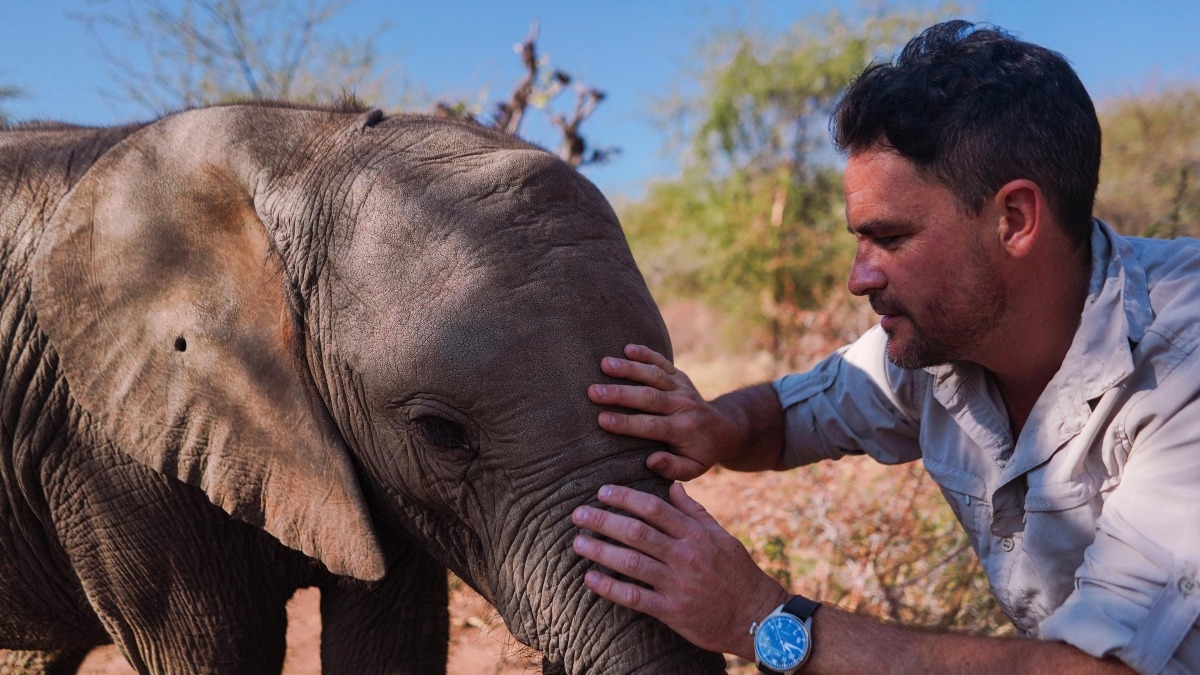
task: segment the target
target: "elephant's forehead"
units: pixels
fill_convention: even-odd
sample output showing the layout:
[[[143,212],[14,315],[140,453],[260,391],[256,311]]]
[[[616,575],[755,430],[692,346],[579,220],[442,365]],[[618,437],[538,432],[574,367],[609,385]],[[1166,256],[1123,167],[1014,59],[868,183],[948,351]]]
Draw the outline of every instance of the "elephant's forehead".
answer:
[[[546,152],[528,149],[507,149],[442,156],[437,161],[384,163],[377,170],[358,174],[349,189],[354,216],[348,224],[350,235],[388,243],[400,250],[424,247],[438,238],[453,238],[460,251],[480,250],[497,259],[526,258],[554,248],[594,239],[623,240],[617,220],[600,192],[572,169]]]
[[[492,376],[544,384],[587,366],[591,372],[603,353],[617,353],[625,340],[663,341],[658,335],[649,335],[646,326],[659,327],[655,311],[616,220],[600,193],[568,167],[542,152],[525,150],[500,153],[444,165],[421,173],[421,180],[386,172],[356,181],[353,217],[337,235],[326,286],[331,314],[348,318],[338,336],[358,372],[369,372],[383,387],[394,381],[410,382],[434,371],[445,382],[457,378],[485,388]]]

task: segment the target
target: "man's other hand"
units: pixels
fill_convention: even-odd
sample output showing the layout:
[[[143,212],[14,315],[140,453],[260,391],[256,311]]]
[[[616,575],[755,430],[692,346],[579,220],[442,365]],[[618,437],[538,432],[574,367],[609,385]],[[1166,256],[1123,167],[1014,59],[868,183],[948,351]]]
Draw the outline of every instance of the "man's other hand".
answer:
[[[599,425],[610,432],[665,442],[674,452],[653,452],[647,459],[647,467],[668,479],[686,481],[697,477],[728,456],[736,449],[736,429],[728,416],[701,396],[688,377],[661,354],[645,346],[630,344],[624,348],[625,359],[610,357],[602,359],[601,368],[606,375],[636,382],[640,385],[596,384],[589,386],[588,396],[595,403],[632,409],[647,414],[628,414],[606,411],[599,415]]]

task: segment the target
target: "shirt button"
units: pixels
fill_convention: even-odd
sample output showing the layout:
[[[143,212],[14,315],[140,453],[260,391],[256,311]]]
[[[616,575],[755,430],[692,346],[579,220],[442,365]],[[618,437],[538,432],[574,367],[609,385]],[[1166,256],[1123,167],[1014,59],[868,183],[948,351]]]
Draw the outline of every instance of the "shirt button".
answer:
[[[1011,536],[1004,536],[1000,541],[1001,548],[1006,552],[1011,552],[1014,548],[1015,544]]]
[[[1197,581],[1192,578],[1185,578],[1180,580],[1179,587],[1180,592],[1184,594],[1190,594],[1196,591],[1198,587]]]

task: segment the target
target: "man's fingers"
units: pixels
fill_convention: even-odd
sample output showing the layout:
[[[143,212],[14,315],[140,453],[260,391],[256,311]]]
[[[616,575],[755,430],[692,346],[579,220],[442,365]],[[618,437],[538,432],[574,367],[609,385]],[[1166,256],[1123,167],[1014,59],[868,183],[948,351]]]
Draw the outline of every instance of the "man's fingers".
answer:
[[[624,352],[627,358],[659,367],[668,374],[674,375],[677,371],[673,363],[661,354],[645,346],[637,344],[629,344],[624,347]]]
[[[589,506],[580,506],[572,513],[572,521],[578,526],[614,540],[659,560],[668,558],[668,550],[671,543],[661,529],[656,529],[657,525],[624,515]],[[672,508],[664,502],[663,507]],[[618,570],[628,574],[624,568]]]
[[[591,401],[598,404],[620,406],[636,410],[663,415],[673,411],[663,391],[653,387],[607,384],[594,384],[588,387],[588,396]]]
[[[709,467],[687,457],[664,451],[658,451],[651,454],[647,459],[646,464],[648,468],[664,478],[675,481],[686,481],[691,480],[705,473]]]
[[[593,570],[586,573],[584,580],[587,587],[598,595],[615,603],[657,618],[664,616],[667,604],[666,598],[658,592],[628,582],[620,581],[600,572]]]
[[[656,559],[633,549],[617,546],[586,535],[577,535],[573,542],[573,549],[577,554],[623,575],[643,582],[655,587],[661,586],[670,573],[663,563]]]
[[[642,415],[632,415],[609,412],[602,412],[598,417],[598,423],[600,427],[610,432],[628,436],[671,443],[675,441],[677,434],[673,430],[668,417],[650,414]]]
[[[648,385],[664,391],[671,391],[678,387],[672,376],[677,372],[672,365],[669,370],[657,365],[648,364],[614,357],[606,357],[601,360],[601,370],[607,375]]]
[[[605,485],[598,491],[598,498],[603,504],[617,508],[634,515],[637,519],[611,514],[614,518],[624,518],[634,523],[641,521],[651,526],[650,530],[678,539],[687,535],[692,521],[669,503],[651,494],[618,485]],[[605,534],[625,543],[641,547],[632,541],[626,541],[618,536],[606,532]],[[657,556],[666,550],[646,551]],[[665,547],[667,543],[665,539],[660,544]],[[618,524],[624,524],[624,521],[614,521]],[[589,507],[582,507],[578,512]]]

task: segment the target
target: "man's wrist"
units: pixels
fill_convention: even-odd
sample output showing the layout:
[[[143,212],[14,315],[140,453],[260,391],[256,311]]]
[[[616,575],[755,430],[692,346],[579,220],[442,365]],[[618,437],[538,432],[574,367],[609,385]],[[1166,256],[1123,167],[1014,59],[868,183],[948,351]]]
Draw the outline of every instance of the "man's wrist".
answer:
[[[746,610],[735,629],[738,633],[738,638],[737,646],[730,652],[750,662],[755,662],[754,640],[751,631],[751,627],[760,622],[779,606],[785,603],[792,596],[779,583],[764,575],[766,582],[759,587],[745,605]]]
[[[728,393],[710,402],[728,428],[723,442],[727,443],[728,454],[718,462],[731,470],[746,471],[779,470],[782,455],[783,437],[783,415],[778,396],[772,384],[765,383]]]

